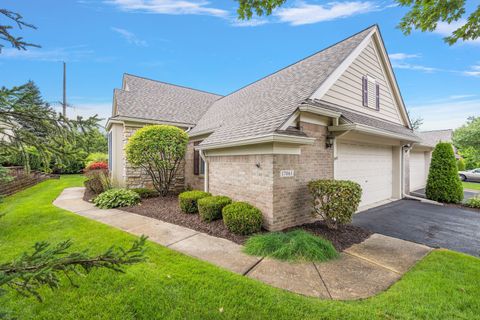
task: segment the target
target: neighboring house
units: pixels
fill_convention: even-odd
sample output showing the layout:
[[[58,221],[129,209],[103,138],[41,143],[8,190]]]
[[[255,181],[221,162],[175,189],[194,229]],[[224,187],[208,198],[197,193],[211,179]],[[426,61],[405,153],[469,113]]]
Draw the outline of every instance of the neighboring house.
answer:
[[[409,190],[408,155],[410,148],[422,140],[413,132],[378,26],[373,26],[338,43],[225,96],[221,96],[126,74],[121,89],[114,92],[113,113],[108,122],[111,168],[112,176],[118,184],[128,187],[137,187],[148,183],[148,175],[126,163],[123,149],[128,139],[136,129],[147,124],[172,124],[188,131],[190,139],[184,165],[177,179],[177,188],[187,186],[229,196],[236,200],[248,201],[262,210],[264,217],[264,226],[271,231],[313,221],[311,202],[306,183],[313,179],[342,179],[357,181],[363,189],[361,207],[373,206],[403,197]],[[432,146],[421,146],[429,153]]]

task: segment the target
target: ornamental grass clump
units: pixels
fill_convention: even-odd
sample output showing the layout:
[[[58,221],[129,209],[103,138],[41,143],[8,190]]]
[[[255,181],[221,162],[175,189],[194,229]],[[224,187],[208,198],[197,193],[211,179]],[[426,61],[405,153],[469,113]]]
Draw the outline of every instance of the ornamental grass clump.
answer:
[[[198,211],[200,216],[203,221],[210,222],[214,220],[221,219],[222,217],[222,209],[227,205],[231,204],[232,200],[226,196],[211,196],[209,197],[202,198],[198,200]]]
[[[351,222],[353,214],[357,211],[359,204],[361,200],[362,190],[359,184],[354,181],[321,179],[322,180],[314,180],[309,182],[308,188],[313,198],[313,214],[321,217],[325,222],[328,228],[333,229],[338,229],[339,226],[344,225]]]
[[[245,202],[235,202],[228,205],[223,208],[222,213],[224,223],[227,229],[233,233],[241,235],[247,235],[252,234],[261,230],[263,220],[261,211],[257,208]]]
[[[193,214],[198,212],[198,206],[197,201],[203,198],[211,196],[211,194],[207,192],[205,192],[198,190],[194,190],[190,191],[186,191],[179,194],[179,205],[181,210],[185,213]]]
[[[140,196],[135,192],[131,190],[119,188],[115,188],[106,191],[102,193],[93,200],[93,203],[98,207],[102,209],[107,209],[121,207],[132,206],[138,204],[140,201]]]
[[[458,170],[452,145],[449,143],[438,143],[433,151],[431,161],[426,188],[426,197],[431,200],[448,203],[460,203],[463,199],[463,187],[458,174]]]
[[[302,230],[295,230],[287,232],[274,232],[250,237],[245,243],[244,252],[250,255],[269,257],[284,261],[297,262],[322,262],[337,258],[339,255],[331,242]]]
[[[142,168],[151,178],[154,187],[162,196],[166,196],[171,190],[174,185],[178,169],[179,169],[187,149],[188,135],[185,131],[176,127],[168,125],[148,125],[136,131],[130,138],[126,147],[126,157],[128,162],[134,166]]]

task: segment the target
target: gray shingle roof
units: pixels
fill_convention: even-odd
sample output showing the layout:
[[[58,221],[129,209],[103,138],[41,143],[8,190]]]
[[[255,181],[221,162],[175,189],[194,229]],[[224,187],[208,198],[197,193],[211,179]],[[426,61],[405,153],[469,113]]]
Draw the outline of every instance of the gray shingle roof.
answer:
[[[202,142],[202,145],[225,142],[244,138],[272,133],[278,129],[297,108],[300,103],[310,97],[328,77],[350,54],[372,30],[374,26],[351,37],[249,85],[220,99],[216,100],[192,130],[191,134],[213,130],[212,134]]]
[[[421,145],[430,146],[434,147],[437,143],[442,142],[452,142],[453,130],[451,129],[448,129],[444,130],[436,130],[430,131],[416,132],[420,137],[422,140]]]
[[[342,114],[342,118],[349,122],[368,126],[380,129],[394,133],[402,134],[413,138],[418,139],[419,137],[414,131],[404,126],[372,117],[360,114],[350,110],[346,108],[329,105],[315,101],[312,101],[307,104],[313,105],[317,105],[323,108],[328,109],[332,111],[338,112]]]
[[[127,74],[124,74],[124,89],[115,89],[114,94],[115,100],[117,104],[117,113],[113,116],[122,116],[154,120],[192,124],[196,124],[215,100],[219,99],[222,96],[214,94],[139,77]]]

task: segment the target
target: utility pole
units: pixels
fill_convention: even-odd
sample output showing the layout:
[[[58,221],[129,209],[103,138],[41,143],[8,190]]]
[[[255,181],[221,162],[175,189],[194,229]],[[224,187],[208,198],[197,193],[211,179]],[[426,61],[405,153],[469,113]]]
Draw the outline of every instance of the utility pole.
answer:
[[[66,95],[66,64],[67,63],[63,62],[63,101],[62,105],[63,109],[63,116],[66,117],[66,110],[67,106]]]

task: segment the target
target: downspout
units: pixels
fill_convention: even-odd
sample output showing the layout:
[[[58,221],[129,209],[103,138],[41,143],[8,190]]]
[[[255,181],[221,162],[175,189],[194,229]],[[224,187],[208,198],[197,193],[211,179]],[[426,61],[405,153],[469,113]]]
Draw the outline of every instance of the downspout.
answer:
[[[204,190],[205,192],[209,192],[209,177],[208,162],[207,162],[205,154],[204,154],[202,149],[200,149],[199,152],[200,157],[201,157],[205,164],[204,173]]]

